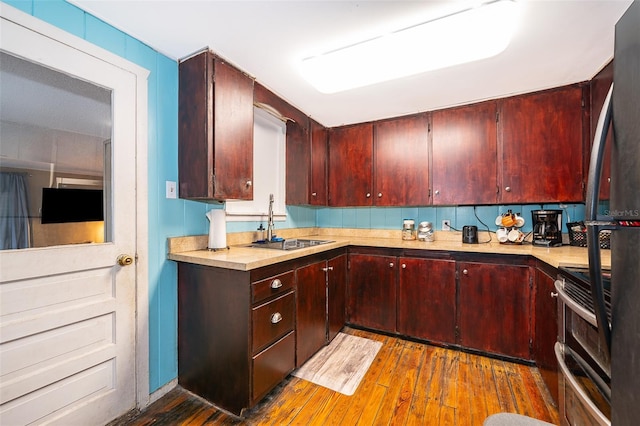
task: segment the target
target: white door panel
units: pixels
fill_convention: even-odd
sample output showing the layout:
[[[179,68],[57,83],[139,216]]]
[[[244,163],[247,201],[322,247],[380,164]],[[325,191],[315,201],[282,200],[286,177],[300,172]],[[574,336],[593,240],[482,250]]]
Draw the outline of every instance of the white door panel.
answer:
[[[105,161],[113,166],[105,174],[105,191],[107,204],[105,243],[64,245],[44,248],[0,251],[0,425],[32,424],[97,425],[103,424],[135,407],[136,401],[136,262],[129,266],[120,266],[116,260],[120,254],[136,255],[137,216],[136,205],[136,151],[139,135],[136,111],[140,102],[138,86],[147,84],[139,75],[12,22],[3,15],[0,27],[0,48],[5,52],[109,89],[112,94],[112,122],[111,157]]]

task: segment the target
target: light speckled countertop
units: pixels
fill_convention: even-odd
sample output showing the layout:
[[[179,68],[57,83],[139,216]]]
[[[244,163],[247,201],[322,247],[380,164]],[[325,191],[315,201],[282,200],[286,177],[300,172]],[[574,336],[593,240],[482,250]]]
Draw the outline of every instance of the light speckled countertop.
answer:
[[[494,238],[493,242],[476,244],[462,244],[459,232],[437,232],[435,242],[411,241],[402,241],[400,231],[344,229],[306,228],[293,230],[281,230],[278,235],[287,238],[311,238],[329,240],[333,242],[322,245],[288,251],[247,247],[256,236],[252,232],[227,235],[228,250],[210,251],[206,249],[207,243],[207,235],[168,238],[169,252],[168,256],[170,260],[245,271],[341,247],[354,246],[447,251],[456,252],[485,253],[512,255],[530,255],[554,267],[565,266],[587,267],[588,263],[587,248],[568,246],[550,248],[536,247],[530,244],[516,245],[506,245],[498,243]],[[603,267],[610,267],[610,250],[601,250]],[[480,242],[482,238],[487,233],[481,233]]]

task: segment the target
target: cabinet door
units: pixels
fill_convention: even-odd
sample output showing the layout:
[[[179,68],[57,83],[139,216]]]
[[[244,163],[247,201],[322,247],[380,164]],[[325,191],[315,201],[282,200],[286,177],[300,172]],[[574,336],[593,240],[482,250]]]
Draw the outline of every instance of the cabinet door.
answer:
[[[311,149],[309,131],[305,123],[301,123],[288,121],[286,128],[286,205],[304,205],[309,203],[309,191],[311,167]]]
[[[495,204],[497,200],[497,130],[496,120],[497,106],[495,100],[478,104],[457,108],[436,111],[432,113],[432,195],[434,205],[487,204]]]
[[[389,332],[396,332],[396,281],[397,257],[359,254],[349,254],[349,308],[348,313],[349,321],[353,324]]]
[[[357,125],[334,128],[329,130],[329,180],[328,193],[330,206],[371,206],[373,144],[373,126],[370,122]]]
[[[328,268],[327,282],[328,286],[328,340],[331,341],[343,327],[346,322],[346,302],[347,280],[347,255],[342,255],[331,259],[327,262]]]
[[[429,259],[407,258],[399,258],[400,267],[399,271],[398,302],[398,332],[408,336],[446,343],[455,343],[456,284],[455,275],[455,261]]]
[[[533,343],[534,358],[539,369],[542,377],[554,398],[557,403],[558,399],[558,366],[554,351],[554,345],[557,340],[558,328],[557,295],[554,284],[555,278],[547,274],[539,269],[535,269],[535,307]]]
[[[571,86],[538,93],[508,98],[500,101],[500,120],[502,153],[499,166],[501,174],[500,202],[505,203],[516,203],[581,201],[583,197],[582,183],[583,127],[583,89],[579,86]]]
[[[327,169],[328,149],[327,145],[328,141],[328,132],[326,128],[315,121],[311,121],[311,163],[310,186],[310,193],[309,204],[327,206]]]
[[[374,126],[374,204],[380,206],[423,206],[429,204],[428,129],[428,117],[426,113],[417,115],[376,122]]]
[[[297,335],[296,358],[296,366],[300,366],[306,361],[326,343],[327,339],[326,305],[327,301],[326,288],[326,276],[325,272],[326,262],[322,261],[297,269],[297,318],[296,331]]]
[[[459,277],[459,306],[458,313],[459,343],[463,346],[489,352],[526,359],[530,359],[530,338],[531,334],[530,315],[530,267],[520,266],[459,262],[458,267]]]
[[[243,73],[224,62],[216,59],[215,64],[214,109],[214,128],[215,132],[214,141],[214,176],[215,198],[222,199],[253,200],[253,126],[254,122],[253,111],[253,80]]]

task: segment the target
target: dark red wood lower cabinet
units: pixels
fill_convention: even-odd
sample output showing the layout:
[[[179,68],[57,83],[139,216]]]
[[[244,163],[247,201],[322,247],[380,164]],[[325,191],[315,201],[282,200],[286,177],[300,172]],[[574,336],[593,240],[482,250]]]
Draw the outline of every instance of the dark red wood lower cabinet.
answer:
[[[326,261],[311,264],[297,269],[297,320],[296,329],[297,333],[296,362],[298,368],[327,342],[327,324],[326,305],[327,301],[326,288]]]
[[[532,281],[529,267],[509,265],[467,262],[458,262],[459,282],[459,308],[458,312],[459,336],[459,343],[463,346],[491,353],[502,354],[527,360],[532,359],[530,349],[531,327],[531,313],[530,290]]]
[[[347,255],[342,255],[331,259],[327,261],[328,269],[327,283],[328,287],[328,340],[331,341],[343,327],[346,322],[346,303],[347,281]]]
[[[397,256],[388,256],[350,253],[349,258],[349,264],[348,317],[350,322],[357,325],[388,332],[396,332],[396,292]]]
[[[455,343],[456,300],[455,261],[451,260],[423,259],[403,257],[399,259],[398,316],[397,326],[398,332],[405,335],[443,343]]]
[[[555,277],[546,273],[540,269],[536,269],[535,274],[535,322],[533,343],[534,358],[544,381],[556,402],[558,402],[558,366],[554,351],[554,345],[557,340],[558,330],[557,294],[554,285]]]
[[[292,331],[267,349],[253,357],[253,372],[252,403],[254,404],[260,400],[265,394],[278,384],[294,369],[295,363],[294,357],[295,339],[295,332]]]

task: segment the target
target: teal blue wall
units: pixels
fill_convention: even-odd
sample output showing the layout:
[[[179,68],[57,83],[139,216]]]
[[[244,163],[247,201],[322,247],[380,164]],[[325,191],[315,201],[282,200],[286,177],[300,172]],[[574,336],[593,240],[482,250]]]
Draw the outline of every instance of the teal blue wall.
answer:
[[[150,391],[152,392],[177,377],[177,271],[175,263],[166,260],[166,238],[176,236],[207,234],[209,227],[204,213],[211,208],[222,208],[219,204],[209,204],[165,198],[165,181],[177,181],[177,121],[178,69],[177,62],[157,52],[148,46],[63,0],[4,0],[10,5],[129,60],[149,70],[148,90],[149,98],[148,159],[149,205],[149,296]],[[319,226],[327,227],[375,229],[400,229],[402,218],[412,218],[418,221],[431,220],[439,230],[441,219],[450,219],[453,226],[457,228],[471,224],[482,226],[475,217],[473,207],[375,208],[314,208],[287,206],[287,222],[276,222],[276,229]],[[508,209],[519,212],[530,222],[530,210],[539,209],[540,205],[519,206],[484,206],[476,208],[478,216],[493,229],[495,217]],[[238,232],[255,230],[261,222],[228,222],[227,232]],[[577,204],[565,208],[572,220],[583,219],[585,206]],[[558,208],[558,205],[545,205],[544,208]]]
[[[475,212],[473,206],[413,207],[393,207],[323,208],[317,209],[317,226],[335,228],[394,229],[401,230],[402,220],[406,218],[413,219],[418,223],[422,221],[428,221],[434,224],[435,229],[440,230],[442,221],[446,219],[450,220],[451,226],[456,229],[461,229],[465,225],[476,225],[480,229],[486,229],[483,223],[487,225],[492,232],[496,230],[495,220],[497,216],[510,210],[515,213],[520,213],[525,219],[526,223],[523,229],[526,233],[531,231],[531,211],[542,209],[556,209],[563,210],[563,222],[571,221],[584,220],[585,212],[584,204],[570,204],[561,206],[557,204],[528,204],[524,205],[502,205],[480,206],[475,207]]]

